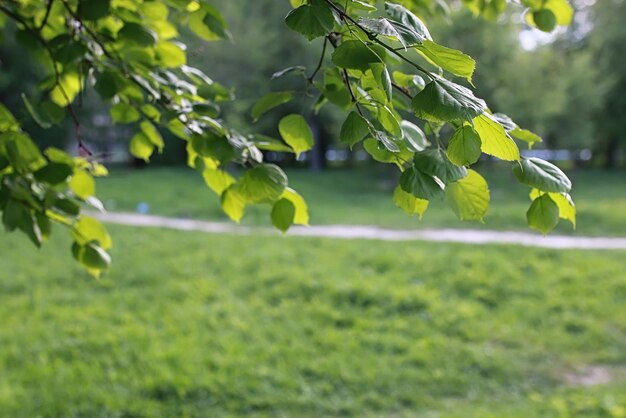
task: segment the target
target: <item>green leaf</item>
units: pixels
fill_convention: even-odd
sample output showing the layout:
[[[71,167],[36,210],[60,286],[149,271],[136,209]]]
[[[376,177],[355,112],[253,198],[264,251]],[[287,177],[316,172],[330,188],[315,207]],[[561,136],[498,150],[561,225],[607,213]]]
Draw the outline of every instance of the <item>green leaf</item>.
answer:
[[[356,112],[352,111],[346,119],[341,128],[340,137],[341,142],[348,144],[351,147],[365,138],[369,132],[369,127],[366,120]]]
[[[423,42],[428,39],[424,35],[409,27],[399,22],[385,18],[359,18],[358,23],[370,32],[375,34],[394,38],[401,43],[405,50],[410,46],[421,44]]]
[[[153,46],[157,40],[157,36],[155,32],[148,28],[138,23],[132,22],[125,22],[123,27],[117,32],[117,39],[133,44],[144,47],[149,46]]]
[[[237,158],[238,152],[224,135],[218,135],[209,130],[205,130],[204,135],[196,134],[192,135],[191,143],[194,151],[203,157],[206,157],[223,162],[231,161]]]
[[[185,54],[184,45],[174,42],[162,41],[157,44],[155,48],[155,57],[161,66],[165,68],[175,68],[186,64],[187,59]]]
[[[58,83],[50,92],[50,100],[61,107],[65,107],[72,103],[75,98],[82,88],[81,77],[74,71],[69,71],[61,75]]]
[[[305,226],[309,224],[309,218],[308,207],[303,197],[294,190],[288,187],[287,187],[281,196],[282,199],[288,200],[294,205],[295,211],[293,222],[295,224],[301,225],[305,225]]]
[[[237,184],[237,190],[244,199],[252,203],[264,203],[276,201],[283,193],[287,185],[287,178],[284,172],[278,166],[271,164],[260,164],[246,171],[239,180]]]
[[[305,36],[310,40],[322,36],[324,36],[332,30],[335,22],[331,9],[323,2],[319,0],[314,0],[309,4],[305,4],[291,11],[287,16],[285,20],[288,27],[293,30]]]
[[[519,149],[515,143],[506,132],[502,125],[495,121],[491,115],[485,113],[473,119],[474,128],[480,137],[481,143],[481,150],[485,153],[496,157],[506,161],[516,161],[520,159]]]
[[[514,138],[526,142],[531,149],[534,144],[543,141],[541,137],[534,133],[528,130],[520,128],[516,126],[513,130],[509,131],[509,134]]]
[[[389,151],[387,147],[395,144],[388,139],[385,140],[386,144],[379,140],[372,138],[368,138],[363,142],[363,146],[367,153],[371,155],[374,160],[383,163],[394,163],[401,166],[403,162],[411,159],[414,154],[404,148],[398,152]],[[385,134],[377,131],[377,138],[386,138]]]
[[[156,128],[151,122],[147,121],[142,121],[140,124],[141,131],[148,139],[161,153],[164,147],[164,142],[162,137],[159,132]]]
[[[481,99],[475,97],[471,90],[467,88],[439,77],[427,84],[424,89],[415,96],[412,102],[412,106],[417,116],[423,119],[434,121],[446,121],[465,120],[469,121],[485,112],[486,108],[486,103]]]
[[[92,243],[81,245],[75,242],[72,247],[72,253],[74,257],[81,265],[85,267],[88,272],[97,278],[101,272],[108,269],[111,263],[111,257],[104,249]]]
[[[223,211],[228,215],[230,219],[238,224],[243,216],[246,204],[246,200],[241,194],[238,189],[237,184],[233,184],[222,193],[221,199],[221,203]]]
[[[39,181],[45,182],[52,185],[56,185],[64,182],[74,171],[73,166],[61,163],[49,162],[48,164],[40,169],[34,173],[34,177]]]
[[[390,2],[385,2],[385,10],[387,15],[393,20],[400,23],[409,28],[416,33],[422,38],[432,40],[432,38],[425,24],[414,14],[402,5]]]
[[[481,153],[481,140],[477,132],[469,125],[463,125],[456,130],[449,143],[447,153],[450,160],[455,164],[461,166],[467,166],[473,164],[479,160]]]
[[[405,144],[408,150],[414,152],[418,152],[423,150],[430,144],[421,128],[411,122],[406,120],[402,120],[401,124],[402,136]]]
[[[293,149],[287,145],[282,141],[265,135],[255,134],[248,139],[258,148],[262,150],[292,153]]]
[[[377,119],[381,124],[385,130],[395,138],[398,138],[402,136],[402,132],[400,124],[398,120],[389,107],[385,106],[378,106],[378,112]],[[394,144],[394,148],[388,148],[392,151],[398,151],[397,145]]]
[[[385,51],[379,45],[365,45],[362,41],[354,40],[347,40],[338,46],[332,55],[332,62],[339,67],[347,69],[355,69],[365,72],[372,63],[382,63],[385,56]]]
[[[448,158],[445,152],[441,148],[430,149],[415,153],[414,162],[416,168],[423,173],[438,177],[445,184],[459,180],[463,178],[467,175],[467,169],[464,167],[460,167],[452,163]]]
[[[2,213],[2,221],[7,231],[13,231],[18,228],[25,232],[32,228],[33,221],[32,220],[30,211],[21,203],[12,199],[8,199]]]
[[[527,212],[527,220],[529,226],[545,235],[555,228],[558,223],[559,217],[559,210],[557,205],[548,194],[544,194],[534,200]]]
[[[302,66],[290,66],[292,67],[283,68],[285,69],[273,73],[271,77],[272,80],[283,77],[283,76],[294,73],[299,74],[304,74],[306,70],[306,67]]]
[[[548,193],[550,197],[556,204],[559,210],[559,217],[572,223],[573,228],[576,229],[576,207],[571,197],[568,193]],[[534,200],[545,193],[537,189],[532,189],[530,195],[531,200]]]
[[[200,8],[189,15],[189,28],[197,35],[203,39],[209,41],[214,41],[229,37],[225,20],[219,11],[215,7],[203,2],[201,8]]]
[[[50,128],[52,125],[33,105],[23,92],[21,96],[27,110],[33,119],[41,128],[46,129]]]
[[[132,106],[126,103],[121,102],[111,107],[110,111],[110,115],[114,123],[120,123],[124,124],[131,123],[137,121],[140,117],[140,113]]]
[[[92,176],[83,170],[77,168],[72,176],[69,183],[69,188],[73,191],[75,195],[84,200],[90,197],[95,195],[95,182],[92,177]]]
[[[379,63],[374,63],[370,65],[370,69],[372,73],[374,79],[380,88],[384,91],[386,99],[390,103],[392,99],[392,83],[390,75],[385,64]]]
[[[116,95],[119,91],[120,86],[119,77],[117,74],[111,71],[105,71],[96,75],[96,82],[94,88],[102,98],[106,100],[110,99]]]
[[[418,168],[411,166],[403,172],[400,178],[400,186],[405,192],[410,193],[414,196],[421,199],[430,200],[434,198],[439,197],[443,194],[444,186],[439,180],[430,175],[421,172]]]
[[[12,114],[4,105],[0,103],[0,132],[14,131],[19,129],[19,125],[16,120]]]
[[[74,226],[72,233],[74,240],[81,245],[95,242],[106,251],[112,247],[112,240],[105,227],[101,222],[94,218],[82,215],[78,221]]]
[[[78,9],[78,15],[82,19],[90,21],[94,21],[105,17],[109,14],[110,4],[110,0],[79,0]]]
[[[286,199],[282,198],[277,201],[274,204],[271,211],[271,216],[272,224],[277,228],[284,233],[288,230],[290,226],[294,224],[295,211],[295,207],[292,202]]]
[[[543,8],[550,10],[554,15],[556,19],[556,23],[559,25],[566,26],[570,25],[572,23],[574,14],[574,10],[567,0],[546,0]]]
[[[466,177],[456,182],[448,184],[446,188],[446,201],[452,208],[460,220],[469,220],[478,221],[482,223],[489,206],[490,200],[490,193],[487,183],[483,177],[474,170],[468,170]]]
[[[557,22],[555,14],[551,10],[547,9],[543,9],[532,12],[532,20],[537,28],[545,32],[550,32],[556,28]]]
[[[271,92],[262,97],[259,101],[256,102],[252,109],[251,113],[254,123],[258,120],[261,115],[274,108],[282,104],[286,103],[290,101],[294,98],[294,93],[290,91],[284,92]]]
[[[422,219],[423,215],[427,209],[430,201],[426,200],[417,198],[410,193],[405,192],[399,184],[395,189],[393,195],[393,199],[394,203],[397,207],[401,209],[410,216],[417,214],[420,220]]]
[[[313,135],[306,121],[302,115],[292,114],[281,119],[278,126],[281,136],[286,143],[293,149],[297,157],[302,152],[310,150],[313,145]]]
[[[4,154],[9,161],[13,168],[19,171],[26,170],[33,171],[43,167],[46,163],[39,149],[29,136],[21,132],[9,131],[0,134],[0,155]]]
[[[536,188],[544,192],[567,193],[571,190],[572,184],[568,177],[556,166],[546,161],[532,157],[530,158],[523,158],[520,163],[513,166],[513,171],[515,175],[520,182]]]
[[[389,151],[393,153],[397,153],[401,151],[399,143],[396,142],[395,138],[390,138],[385,132],[379,131],[375,131],[374,133],[377,141],[381,144]]]
[[[436,65],[449,72],[457,76],[465,78],[471,83],[472,81],[472,76],[475,70],[476,62],[469,56],[460,51],[443,46],[429,40],[425,40],[422,45],[418,46],[418,50]]]
[[[131,139],[129,146],[129,150],[132,155],[137,158],[148,162],[155,149],[155,145],[151,141],[146,134],[142,132],[137,132]]]
[[[223,170],[212,168],[206,168],[202,173],[205,182],[216,194],[220,195],[233,184],[235,183],[234,178],[227,172]]]

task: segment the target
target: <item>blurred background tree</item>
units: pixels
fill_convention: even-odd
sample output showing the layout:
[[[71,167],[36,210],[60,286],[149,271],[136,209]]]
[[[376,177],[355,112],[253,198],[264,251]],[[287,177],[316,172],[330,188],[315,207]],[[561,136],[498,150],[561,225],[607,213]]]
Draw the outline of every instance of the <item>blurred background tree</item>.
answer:
[[[578,13],[573,25],[548,36],[521,23],[524,17],[513,8],[493,21],[473,17],[465,8],[453,7],[447,19],[438,18],[427,21],[433,36],[444,44],[465,51],[479,62],[474,78],[478,96],[485,98],[495,111],[510,115],[523,126],[530,126],[545,139],[537,148],[579,150],[593,150],[593,164],[613,168],[623,164],[621,154],[625,139],[621,117],[626,113],[626,24],[626,2],[619,0],[580,0],[574,3]],[[222,10],[235,37],[230,41],[215,43],[202,42],[190,34],[186,36],[191,64],[207,70],[217,81],[233,89],[238,100],[224,104],[224,116],[230,125],[245,133],[259,133],[276,137],[278,121],[286,114],[305,112],[318,138],[316,148],[307,154],[308,164],[317,169],[325,168],[328,148],[338,148],[348,155],[348,164],[354,156],[337,141],[342,114],[332,105],[327,105],[316,115],[310,109],[316,98],[304,95],[253,124],[250,111],[255,101],[267,92],[291,89],[301,90],[305,82],[303,77],[294,76],[271,80],[272,73],[288,66],[305,64],[310,71],[316,65],[321,44],[308,47],[305,40],[283,25],[276,25],[291,9],[289,1],[259,0],[246,5],[245,12],[239,3],[227,0],[214,0],[215,4]],[[0,51],[0,96],[5,103],[16,104],[22,100],[18,92],[33,90],[29,84],[38,79],[37,66],[20,55],[20,46],[14,35],[15,27],[8,24]],[[108,128],[104,139],[98,127],[108,115],[95,95],[83,97],[81,112],[84,120],[87,139],[104,145],[104,152],[125,152],[125,144],[116,148],[114,143],[127,136],[117,127]],[[155,163],[185,163],[185,151],[179,141],[166,138],[169,143],[163,156],[155,156]],[[70,131],[67,127],[55,130],[54,145],[67,144]],[[281,163],[293,164],[293,159]],[[33,130],[40,129],[31,122]]]

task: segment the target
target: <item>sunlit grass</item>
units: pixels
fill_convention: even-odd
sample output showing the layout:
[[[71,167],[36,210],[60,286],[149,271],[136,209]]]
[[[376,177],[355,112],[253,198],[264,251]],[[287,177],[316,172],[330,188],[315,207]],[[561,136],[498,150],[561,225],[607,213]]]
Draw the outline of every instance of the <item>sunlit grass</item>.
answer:
[[[0,335],[0,415],[15,417],[205,417],[209,416],[302,417],[338,416],[351,417],[619,417],[626,404],[626,380],[623,372],[626,361],[626,282],[623,252],[546,251],[507,246],[468,246],[426,243],[393,243],[281,237],[237,237],[145,229],[110,227],[115,240],[113,269],[101,282],[90,279],[69,259],[69,241],[59,235],[40,252],[34,252],[24,237],[4,235],[0,240],[0,315],[3,319]],[[563,375],[585,365],[600,365],[613,373],[613,382],[590,388],[567,386]]]
[[[529,188],[516,182],[508,166],[485,167],[481,171],[490,183],[492,194],[492,205],[485,219],[485,224],[461,222],[443,202],[433,202],[423,221],[407,216],[400,210],[396,208],[391,200],[392,185],[394,181],[391,171],[371,170],[332,170],[320,173],[298,170],[288,171],[291,185],[303,194],[309,204],[312,224],[366,224],[397,228],[441,227],[528,230],[525,215],[530,203],[528,196]],[[137,171],[113,171],[110,177],[101,179],[98,184],[99,194],[109,210],[136,211],[140,203],[147,203],[150,213],[156,214],[204,219],[227,220],[219,205],[219,199],[204,184],[201,176],[189,169],[160,168]],[[609,173],[597,171],[575,171],[570,174],[574,182],[573,196],[578,206],[578,221],[577,230],[573,231],[571,224],[561,221],[557,233],[584,235],[626,235],[626,173]],[[244,220],[243,224],[270,225],[268,207],[250,207]]]

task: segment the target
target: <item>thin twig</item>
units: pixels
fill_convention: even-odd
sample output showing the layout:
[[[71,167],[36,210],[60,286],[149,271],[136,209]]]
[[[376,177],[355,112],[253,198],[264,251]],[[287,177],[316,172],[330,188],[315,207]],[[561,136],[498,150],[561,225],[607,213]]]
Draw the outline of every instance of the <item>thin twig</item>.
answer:
[[[407,98],[412,99],[414,99],[413,98],[407,89],[397,84],[392,82],[392,87],[396,89],[406,96]]]
[[[317,66],[311,75],[308,79],[309,84],[312,84],[315,77],[321,68],[322,66],[325,55],[327,45],[328,41],[328,36],[324,37],[324,41],[322,50],[319,61]]]
[[[36,31],[41,31],[45,26],[47,22],[50,15],[51,9],[54,2],[54,0],[48,0],[48,2],[45,14],[42,21],[39,26],[39,27],[36,28]]]
[[[327,4],[337,12],[343,19],[348,21],[358,28],[372,41],[381,46],[392,53],[397,56],[402,60],[414,67],[419,71],[423,73],[432,80],[434,80],[434,78],[430,72],[422,67],[418,64],[414,62],[407,58],[395,49],[380,40],[375,33],[369,31],[361,25],[349,15],[342,10],[338,7],[330,0],[324,0]]]
[[[25,30],[26,30],[33,34],[38,41],[44,48],[51,62],[55,78],[55,86],[58,87],[60,92],[67,104],[67,108],[73,121],[79,149],[79,151],[86,153],[88,155],[92,155],[92,153],[83,143],[80,134],[80,122],[76,113],[73,108],[71,101],[61,82],[61,76],[54,55],[47,42],[41,36],[39,32],[30,27],[24,19],[19,15],[0,5],[0,11],[4,12],[5,14],[23,26]]]

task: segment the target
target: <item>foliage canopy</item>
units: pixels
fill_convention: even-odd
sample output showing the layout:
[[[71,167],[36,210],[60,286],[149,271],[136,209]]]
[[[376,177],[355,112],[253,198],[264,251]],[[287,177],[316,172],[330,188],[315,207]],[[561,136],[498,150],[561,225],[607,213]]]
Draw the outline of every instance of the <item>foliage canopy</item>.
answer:
[[[41,151],[22,127],[22,117],[0,104],[0,208],[4,225],[9,231],[20,229],[38,246],[50,235],[52,222],[66,226],[73,237],[72,254],[94,276],[109,267],[111,238],[99,221],[80,213],[85,204],[101,210],[93,178],[108,173],[81,140],[79,120],[73,106],[83,90],[93,88],[110,107],[110,117],[115,124],[131,124],[137,128],[128,145],[131,154],[146,161],[164,147],[162,132],[168,132],[186,142],[189,166],[201,172],[208,186],[221,197],[222,207],[232,220],[239,222],[248,204],[270,204],[272,224],[284,232],[293,224],[308,224],[306,201],[288,185],[288,178],[278,166],[264,162],[264,150],[299,154],[313,148],[314,136],[304,116],[292,113],[278,123],[281,140],[258,135],[246,136],[227,126],[220,118],[220,102],[232,99],[230,90],[215,82],[200,69],[189,66],[179,30],[186,27],[202,40],[211,41],[232,38],[225,20],[218,9],[205,0],[47,0],[44,8],[39,0],[7,0],[0,5],[0,25],[16,25],[16,38],[41,64],[46,74],[35,97],[22,96],[25,113],[45,129],[69,117],[73,120],[79,149],[78,158],[52,147]],[[306,86],[302,91],[272,92],[260,99],[251,111],[253,120],[300,95],[317,94],[314,111],[330,103],[347,113],[339,139],[351,146],[361,143],[374,160],[395,165],[402,173],[392,199],[408,214],[423,214],[432,198],[444,198],[461,219],[482,221],[489,204],[489,188],[480,174],[469,168],[483,153],[512,163],[518,180],[531,187],[532,204],[527,214],[530,226],[547,234],[562,217],[574,221],[575,207],[569,195],[571,183],[559,168],[543,160],[521,158],[516,140],[531,145],[541,139],[516,124],[506,115],[496,113],[457,78],[471,82],[476,63],[465,53],[436,43],[423,20],[448,12],[449,5],[443,0],[385,2],[381,9],[374,0],[291,0],[293,10],[284,18],[287,26],[310,40],[324,38],[318,65],[310,71],[300,65],[277,72],[274,77],[303,76]],[[572,9],[566,0],[521,0],[527,22],[546,32],[572,21]],[[498,17],[508,5],[505,0],[462,0],[464,6],[490,20]],[[238,179],[225,169],[231,162],[242,166]]]

